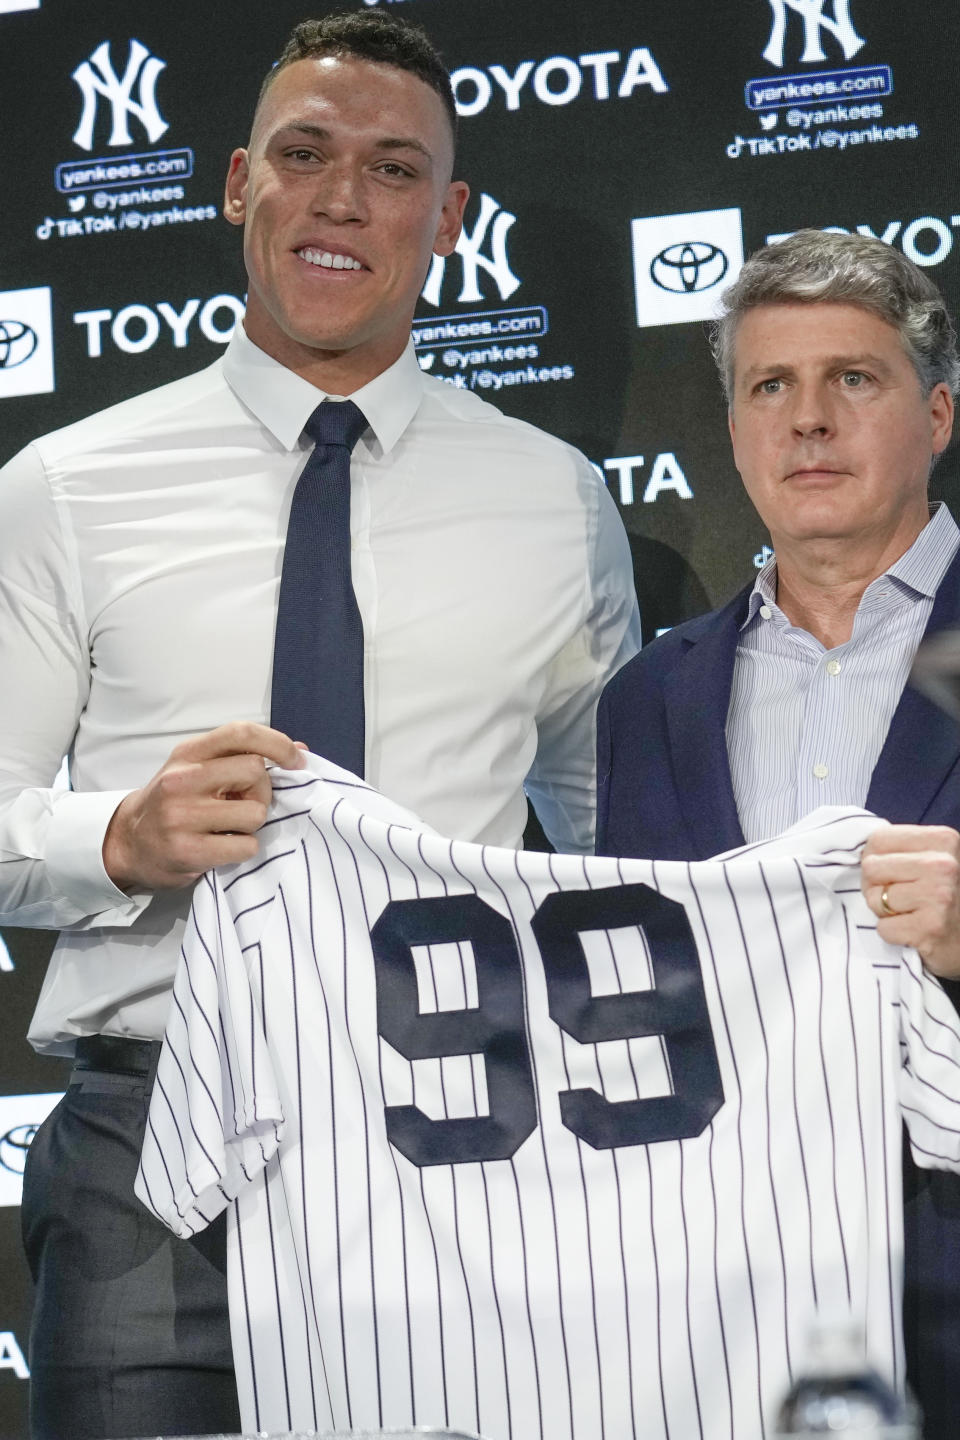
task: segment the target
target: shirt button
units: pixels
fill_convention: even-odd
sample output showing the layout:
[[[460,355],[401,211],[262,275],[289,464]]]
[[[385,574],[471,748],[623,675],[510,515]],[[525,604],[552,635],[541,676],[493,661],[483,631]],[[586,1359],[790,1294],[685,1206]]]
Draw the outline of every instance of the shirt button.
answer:
[[[827,766],[821,762],[819,762],[813,765],[812,770],[814,777],[820,780],[827,778],[829,771]]]
[[[770,619],[772,615],[772,610],[768,605],[764,604],[759,608],[759,613],[762,618],[766,620]]]
[[[832,676],[835,676],[840,673],[842,667],[840,662],[835,659],[831,659],[826,664],[827,673]]]

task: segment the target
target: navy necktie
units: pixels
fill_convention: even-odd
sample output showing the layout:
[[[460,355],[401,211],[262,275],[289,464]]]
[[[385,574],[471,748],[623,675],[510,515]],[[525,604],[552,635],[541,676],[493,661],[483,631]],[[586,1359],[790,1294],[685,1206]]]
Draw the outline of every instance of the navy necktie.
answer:
[[[363,631],[351,577],[350,494],[350,452],[368,423],[353,401],[323,401],[303,427],[315,444],[293,494],[282,568],[275,639],[270,723],[293,739],[304,741],[311,750],[362,777],[364,766]]]

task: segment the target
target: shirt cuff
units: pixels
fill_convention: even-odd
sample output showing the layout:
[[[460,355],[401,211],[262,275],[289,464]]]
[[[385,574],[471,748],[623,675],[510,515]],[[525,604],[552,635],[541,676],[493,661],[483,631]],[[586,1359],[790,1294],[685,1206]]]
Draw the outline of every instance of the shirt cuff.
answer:
[[[102,792],[69,792],[58,796],[54,805],[47,836],[45,860],[51,889],[69,899],[85,916],[95,917],[98,925],[128,926],[147,906],[153,897],[151,892],[125,893],[112,882],[103,865],[102,846],[109,823],[118,806],[131,790]]]

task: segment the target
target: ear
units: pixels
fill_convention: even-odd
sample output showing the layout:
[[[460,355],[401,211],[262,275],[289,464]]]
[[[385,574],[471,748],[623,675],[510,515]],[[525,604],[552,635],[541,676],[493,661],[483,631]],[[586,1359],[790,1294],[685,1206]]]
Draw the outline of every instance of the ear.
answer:
[[[243,225],[246,215],[246,196],[249,177],[249,155],[247,149],[237,148],[231,155],[225,189],[223,213],[225,217],[232,225]]]
[[[932,453],[937,456],[945,449],[951,438],[954,414],[954,404],[952,395],[947,385],[941,382],[934,387],[929,398],[932,437]]]
[[[447,188],[432,249],[434,253],[441,256],[448,256],[453,252],[461,231],[464,211],[469,195],[469,186],[463,181],[450,183]]]

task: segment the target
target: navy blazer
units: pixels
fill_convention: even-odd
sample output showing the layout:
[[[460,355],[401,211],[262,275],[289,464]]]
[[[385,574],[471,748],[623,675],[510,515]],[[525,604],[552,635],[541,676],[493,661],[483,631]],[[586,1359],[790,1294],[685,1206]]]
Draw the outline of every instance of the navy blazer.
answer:
[[[597,765],[598,783],[597,854],[673,859],[703,859],[744,844],[736,809],[726,748],[725,730],[739,630],[746,615],[751,585],[721,609],[682,624],[648,645],[615,676],[602,694],[598,714]],[[908,684],[896,710],[871,780],[865,807],[892,822],[960,825],[960,726]],[[943,576],[925,634],[960,625],[960,553]]]
[[[646,647],[617,674],[603,692],[598,713],[598,795],[597,854],[687,860],[703,859],[744,844],[735,804],[726,747],[725,729],[739,629],[745,617],[751,585],[721,609],[682,624]],[[960,1433],[960,1178],[945,1172],[917,1172],[908,1156],[905,1165],[905,1284],[904,1317],[909,1379],[925,1413],[925,1440],[956,1440]],[[865,806],[891,822],[960,825],[960,726],[908,684],[897,707],[871,780]],[[958,553],[938,589],[926,633],[960,625],[960,557]],[[960,984],[945,986],[960,1010]]]

